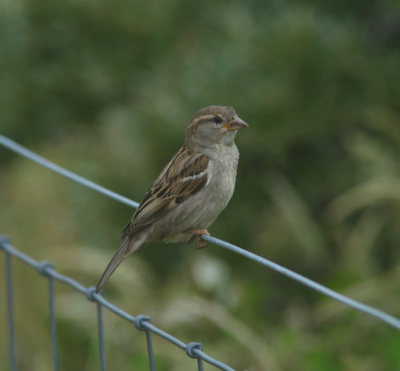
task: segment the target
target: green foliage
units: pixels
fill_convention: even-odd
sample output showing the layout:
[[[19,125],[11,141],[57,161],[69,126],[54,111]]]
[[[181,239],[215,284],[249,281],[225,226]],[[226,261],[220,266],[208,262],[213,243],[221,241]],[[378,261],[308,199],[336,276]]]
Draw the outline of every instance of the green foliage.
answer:
[[[166,162],[183,142],[185,126],[198,109],[211,104],[231,105],[250,126],[236,137],[241,156],[236,191],[228,207],[211,228],[210,233],[254,252],[354,298],[399,316],[400,264],[400,202],[400,45],[399,2],[390,1],[254,1],[239,2],[217,1],[189,2],[181,0],[155,2],[117,0],[55,1],[3,1],[0,6],[0,132],[62,166],[126,196],[139,201]],[[400,368],[399,335],[394,329],[313,292],[280,275],[215,246],[197,252],[189,245],[151,245],[129,257],[106,285],[105,296],[130,313],[151,315],[153,323],[185,341],[201,341],[207,353],[239,370],[392,370]],[[0,232],[11,236],[14,245],[39,260],[53,261],[58,270],[88,285],[94,285],[119,243],[119,233],[134,211],[72,183],[0,148]],[[19,370],[51,370],[47,316],[46,282],[20,263],[15,263]],[[94,306],[68,288],[57,284],[57,306],[61,370],[98,370],[98,355]],[[148,369],[144,335],[113,315],[106,313],[107,362],[113,370]],[[180,350],[154,336],[158,369],[180,371],[195,367],[194,362]],[[0,369],[7,369],[7,347],[0,347]],[[0,326],[0,338],[6,338],[6,326]],[[0,307],[0,318],[4,318],[4,306]]]

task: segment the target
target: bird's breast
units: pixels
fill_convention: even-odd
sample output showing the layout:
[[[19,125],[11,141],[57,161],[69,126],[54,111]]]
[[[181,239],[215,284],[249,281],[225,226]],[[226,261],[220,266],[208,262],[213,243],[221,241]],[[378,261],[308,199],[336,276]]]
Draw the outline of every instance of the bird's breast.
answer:
[[[238,160],[239,155],[236,146],[226,153],[223,153],[219,156],[209,156],[210,159],[207,171],[208,180],[206,184],[200,191],[193,195],[183,202],[168,214],[168,217],[162,218],[158,221],[153,223],[152,227],[159,232],[159,240],[166,242],[188,242],[191,238],[191,234],[181,233],[189,228],[202,229],[207,228],[212,224],[228,203],[234,192]]]

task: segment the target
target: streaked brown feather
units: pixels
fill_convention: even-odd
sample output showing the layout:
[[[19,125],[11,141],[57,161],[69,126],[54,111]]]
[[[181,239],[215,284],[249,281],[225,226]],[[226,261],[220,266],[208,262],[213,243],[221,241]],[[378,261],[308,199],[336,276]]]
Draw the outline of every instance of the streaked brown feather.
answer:
[[[163,170],[160,175],[150,188],[130,221],[122,233],[122,239],[136,232],[159,219],[194,194],[198,192],[207,184],[208,178],[207,168],[209,163],[209,158],[201,153],[193,151],[184,144]]]

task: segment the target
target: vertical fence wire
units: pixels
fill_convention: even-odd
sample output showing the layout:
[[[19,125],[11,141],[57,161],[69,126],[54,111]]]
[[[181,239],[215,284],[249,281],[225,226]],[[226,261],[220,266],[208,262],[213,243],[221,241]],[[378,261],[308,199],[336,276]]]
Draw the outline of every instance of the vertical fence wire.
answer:
[[[11,371],[17,371],[17,359],[16,355],[15,332],[14,307],[13,287],[12,276],[12,258],[10,253],[6,252],[5,257],[5,263],[6,285],[6,292],[7,314],[7,318],[9,334],[10,359]]]
[[[154,371],[156,370],[155,365],[154,353],[153,351],[152,336],[150,330],[146,330],[146,337],[148,353],[149,360],[150,366],[150,371]]]
[[[54,268],[53,264],[47,261],[42,261],[36,265],[37,269],[40,274],[48,279],[48,288],[49,308],[50,330],[51,346],[53,370],[58,371],[59,369],[58,351],[57,338],[56,315],[55,310],[55,299],[54,278],[49,272],[49,270]]]
[[[103,314],[103,307],[101,303],[97,302],[97,313],[98,333],[99,347],[100,357],[101,371],[106,371],[106,367],[105,346],[104,335]]]
[[[198,371],[204,371],[203,364],[203,359],[199,357],[198,359],[197,357]]]
[[[142,315],[139,315],[134,318],[133,322],[136,328],[141,331],[145,331],[146,335],[147,347],[150,366],[150,371],[155,371],[155,362],[153,348],[152,337],[151,332],[148,326],[145,326],[151,323],[151,321],[150,317]]]
[[[52,352],[53,370],[58,371],[59,369],[58,351],[57,340],[56,314],[55,313],[55,298],[54,285],[54,281],[53,277],[49,276],[48,278],[49,286],[49,304],[50,322],[51,340]]]

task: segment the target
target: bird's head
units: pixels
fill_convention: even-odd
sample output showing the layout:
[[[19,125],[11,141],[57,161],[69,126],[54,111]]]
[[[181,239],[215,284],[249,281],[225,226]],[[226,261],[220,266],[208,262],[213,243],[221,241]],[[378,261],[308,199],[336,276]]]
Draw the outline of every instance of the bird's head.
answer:
[[[233,145],[237,130],[249,126],[245,122],[238,117],[233,107],[221,106],[209,106],[202,109],[194,115],[186,130],[186,136],[185,141],[188,146],[192,148],[205,147],[212,147],[220,145]]]

